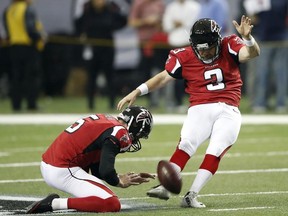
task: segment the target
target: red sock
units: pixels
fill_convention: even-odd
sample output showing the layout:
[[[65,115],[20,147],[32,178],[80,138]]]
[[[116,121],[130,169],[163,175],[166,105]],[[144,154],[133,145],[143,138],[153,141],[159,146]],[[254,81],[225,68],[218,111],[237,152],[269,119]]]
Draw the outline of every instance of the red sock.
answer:
[[[93,196],[89,196],[91,197],[75,198],[68,198],[68,209],[76,209],[77,211],[88,212],[119,212],[121,208],[121,205],[119,200],[118,197],[114,196],[110,197],[106,199],[103,199],[99,197]]]
[[[205,169],[209,171],[214,175],[215,174],[217,170],[221,159],[225,154],[231,147],[232,146],[228,146],[221,154],[219,157],[213,156],[215,155],[206,154],[204,159],[201,165],[200,164],[200,169]]]
[[[214,175],[218,168],[220,161],[220,157],[217,157],[213,155],[207,154],[206,154],[204,159],[201,165],[200,164],[200,169],[205,169],[209,171]]]
[[[171,156],[170,161],[171,162],[172,162],[178,165],[181,169],[181,171],[182,171],[190,158],[190,156],[185,152],[184,151],[177,148],[173,155]]]

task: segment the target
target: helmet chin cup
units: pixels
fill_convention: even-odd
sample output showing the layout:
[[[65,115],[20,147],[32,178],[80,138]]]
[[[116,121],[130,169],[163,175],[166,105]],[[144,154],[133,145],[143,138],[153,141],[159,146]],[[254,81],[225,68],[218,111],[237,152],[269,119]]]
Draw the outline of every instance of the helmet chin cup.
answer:
[[[132,140],[132,145],[130,147],[127,151],[128,152],[135,152],[139,151],[142,147],[142,145],[139,139],[132,139],[133,141]]]

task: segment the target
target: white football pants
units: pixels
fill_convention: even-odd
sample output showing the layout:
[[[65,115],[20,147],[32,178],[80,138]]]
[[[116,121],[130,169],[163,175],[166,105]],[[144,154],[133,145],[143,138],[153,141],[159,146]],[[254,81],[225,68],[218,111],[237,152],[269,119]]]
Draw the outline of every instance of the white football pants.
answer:
[[[218,103],[204,104],[193,106],[188,109],[188,113],[181,130],[181,140],[178,147],[192,157],[200,145],[210,138],[209,144],[206,153],[218,157],[222,154],[225,149],[235,143],[239,134],[242,120],[240,111],[237,107],[228,105],[224,103]]]
[[[88,173],[79,167],[67,168],[61,168],[50,165],[42,161],[41,164],[41,172],[43,177],[45,181],[48,185],[60,190],[68,193],[76,197],[81,197],[96,196],[104,199],[114,196],[113,192],[104,184],[102,180]]]

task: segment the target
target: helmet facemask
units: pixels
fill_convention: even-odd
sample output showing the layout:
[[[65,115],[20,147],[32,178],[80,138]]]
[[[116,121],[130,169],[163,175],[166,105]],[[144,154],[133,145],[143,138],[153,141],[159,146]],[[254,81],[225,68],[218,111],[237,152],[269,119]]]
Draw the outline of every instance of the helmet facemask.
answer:
[[[197,56],[203,63],[208,64],[212,63],[214,60],[218,58],[221,50],[221,39],[220,31],[221,29],[215,21],[207,18],[203,19],[201,19],[196,22],[195,23],[192,28],[190,34],[190,43],[194,51]],[[203,51],[212,49],[215,48],[215,52],[214,56],[208,59],[203,58],[200,53],[200,51]]]

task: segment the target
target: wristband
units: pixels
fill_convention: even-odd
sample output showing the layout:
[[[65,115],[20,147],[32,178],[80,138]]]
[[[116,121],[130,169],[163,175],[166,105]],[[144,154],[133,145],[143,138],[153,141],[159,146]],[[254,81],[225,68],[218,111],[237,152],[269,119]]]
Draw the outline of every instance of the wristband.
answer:
[[[136,88],[137,89],[139,89],[141,93],[140,96],[147,94],[148,94],[149,91],[148,87],[146,83],[142,83],[141,85]]]
[[[245,42],[244,43],[247,47],[251,47],[254,46],[255,42],[255,40],[251,35],[251,39],[249,40],[247,40],[243,38],[241,39]]]

